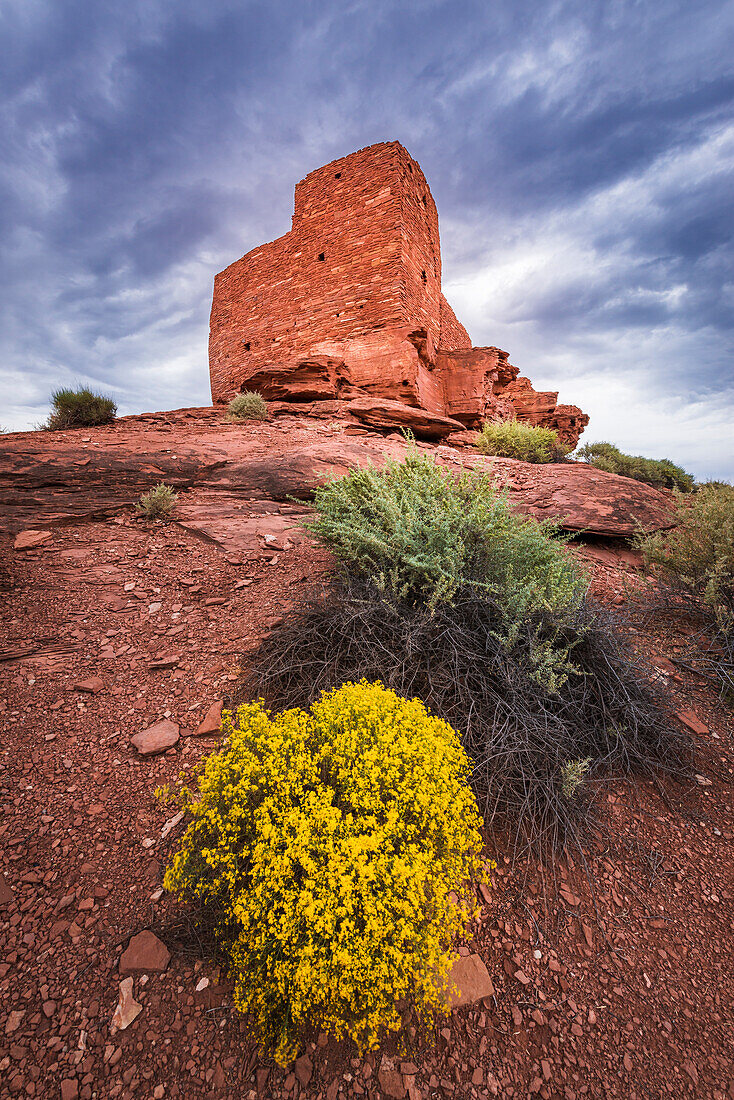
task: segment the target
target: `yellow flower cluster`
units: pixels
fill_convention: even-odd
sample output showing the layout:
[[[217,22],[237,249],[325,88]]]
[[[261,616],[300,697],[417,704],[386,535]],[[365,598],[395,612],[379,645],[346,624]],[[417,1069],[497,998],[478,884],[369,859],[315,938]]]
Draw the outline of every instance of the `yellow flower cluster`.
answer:
[[[469,763],[455,731],[417,700],[407,701],[377,683],[360,682],[324,694],[309,712],[290,710],[273,717],[255,702],[224,718],[227,742],[206,761],[199,778],[199,799],[187,801],[192,820],[165,876],[166,889],[215,904],[219,917],[219,934],[231,961],[237,1007],[253,1014],[264,1041],[282,1063],[294,1055],[300,1025],[307,1021],[340,1037],[348,1034],[362,1048],[374,1048],[381,1030],[399,1028],[398,1000],[409,999],[422,1014],[442,1008],[452,956],[451,943],[474,913],[469,900],[456,900],[471,879],[483,877],[479,814],[467,780]]]

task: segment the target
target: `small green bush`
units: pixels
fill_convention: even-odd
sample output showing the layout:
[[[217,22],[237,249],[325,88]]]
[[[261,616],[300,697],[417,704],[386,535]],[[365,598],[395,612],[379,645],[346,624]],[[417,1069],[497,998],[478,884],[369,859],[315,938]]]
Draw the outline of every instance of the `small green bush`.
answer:
[[[588,579],[560,542],[549,537],[558,529],[515,512],[486,473],[455,474],[440,466],[433,457],[413,451],[401,462],[389,461],[381,468],[373,466],[354,470],[315,489],[314,507],[318,515],[309,527],[345,564],[350,575],[370,581],[378,592],[434,609],[444,602],[451,603],[459,589],[468,589],[495,601],[504,622],[496,624],[510,646],[525,623],[538,622],[537,637],[530,651],[538,676],[559,686],[569,666],[569,646],[564,638],[565,622],[582,604]]]
[[[674,500],[676,525],[673,529],[638,536],[637,543],[647,561],[663,579],[680,585],[710,610],[721,628],[734,632],[734,486],[720,483],[703,484],[690,495],[675,491]]]
[[[487,473],[456,475],[414,450],[402,461],[358,470],[315,491],[316,518],[310,529],[342,559],[343,568],[326,591],[285,612],[283,621],[246,661],[247,669],[236,696],[242,701],[261,696],[277,708],[310,705],[320,692],[344,682],[380,679],[401,695],[418,696],[459,733],[473,761],[471,781],[486,820],[507,828],[516,849],[527,843],[539,851],[576,838],[588,812],[588,780],[599,774],[628,774],[660,767],[677,774],[687,765],[687,742],[682,732],[671,731],[665,695],[617,628],[617,619],[591,602],[585,576],[566,547],[550,537],[556,529],[514,513]]]
[[[268,411],[267,404],[259,393],[251,391],[244,391],[230,401],[227,412],[227,419],[232,422],[248,420],[268,420]]]
[[[388,460],[383,467],[368,466],[322,484],[315,490],[314,505],[318,517],[309,527],[356,575],[371,579],[379,588],[432,605],[452,598],[459,586],[505,592],[508,606],[546,606],[557,610],[579,602],[587,583],[562,546],[548,536],[557,531],[553,524],[542,524],[513,510],[504,494],[498,492],[490,475],[480,472],[456,474],[439,465],[433,457],[413,450],[402,462]]]
[[[175,509],[177,503],[178,495],[171,486],[161,483],[141,495],[140,500],[136,507],[136,511],[147,519],[151,520],[168,518]]]
[[[45,430],[62,430],[83,427],[91,427],[111,423],[115,418],[118,405],[111,399],[92,391],[87,387],[80,387],[75,390],[64,388],[54,391],[51,398],[52,410],[44,426]]]
[[[306,711],[294,709],[273,716],[255,702],[224,716],[225,747],[204,761],[195,793],[179,792],[191,821],[163,881],[167,890],[205,903],[235,982],[234,1005],[253,1014],[262,1039],[282,1064],[295,1056],[300,1027],[307,1023],[340,1037],[348,1034],[360,1047],[375,1048],[383,1029],[396,1030],[402,1025],[398,1002],[407,998],[422,1016],[443,1009],[454,936],[463,934],[475,905],[467,897],[467,883],[487,876],[481,861],[480,817],[467,780],[470,765],[454,730],[415,699],[410,702],[377,684],[363,681],[326,693]]]
[[[483,454],[516,459],[532,463],[547,463],[561,461],[569,451],[560,441],[557,432],[551,429],[521,423],[516,420],[486,422],[483,426],[480,438],[477,443],[478,450]]]
[[[667,459],[655,460],[640,456],[632,456],[624,454],[614,445],[607,442],[589,443],[576,452],[575,458],[602,470],[641,481],[661,489],[677,489],[682,492],[690,492],[694,487],[694,477]]]

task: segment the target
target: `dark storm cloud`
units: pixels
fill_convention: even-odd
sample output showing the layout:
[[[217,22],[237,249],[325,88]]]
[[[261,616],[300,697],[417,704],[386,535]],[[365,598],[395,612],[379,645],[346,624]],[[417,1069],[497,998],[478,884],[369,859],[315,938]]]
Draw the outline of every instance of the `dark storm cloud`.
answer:
[[[322,163],[373,141],[400,139],[425,168],[442,216],[445,281],[476,342],[506,343],[522,368],[574,401],[580,392],[607,432],[609,385],[629,388],[608,428],[628,442],[635,384],[647,405],[675,396],[689,421],[690,444],[672,435],[668,451],[706,466],[694,441],[708,401],[734,413],[732,231],[733,8],[717,2],[575,2],[343,0],[272,2],[139,0],[123,5],[102,0],[7,0],[0,8],[0,132],[4,153],[0,167],[1,338],[7,409],[0,421],[20,425],[40,420],[51,387],[80,378],[107,386],[125,411],[207,401],[206,338],[212,274],[246,250],[289,229],[294,183]],[[712,465],[734,475],[734,459],[706,421]],[[641,407],[635,423],[640,451],[661,435]]]

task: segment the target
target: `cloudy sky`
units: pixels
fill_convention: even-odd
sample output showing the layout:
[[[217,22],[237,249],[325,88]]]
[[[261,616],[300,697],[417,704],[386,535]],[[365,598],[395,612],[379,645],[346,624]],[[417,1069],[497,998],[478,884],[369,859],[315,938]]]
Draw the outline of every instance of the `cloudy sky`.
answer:
[[[631,452],[675,459],[701,476],[734,477],[734,5],[716,0],[570,0],[261,0],[0,0],[0,267],[0,425],[30,427],[45,417],[52,388],[81,381],[113,394],[122,413],[208,403],[207,334],[213,274],[241,254],[289,229],[294,184],[311,169],[372,142],[399,139],[422,165],[440,211],[445,291],[476,344],[499,344],[538,388],[554,388],[593,417],[585,439],[610,439]]]

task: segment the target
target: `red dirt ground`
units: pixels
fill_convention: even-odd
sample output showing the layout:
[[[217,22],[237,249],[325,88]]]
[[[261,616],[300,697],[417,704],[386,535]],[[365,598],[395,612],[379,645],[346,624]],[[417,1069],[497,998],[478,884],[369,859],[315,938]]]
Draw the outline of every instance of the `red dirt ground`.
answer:
[[[217,736],[185,737],[160,756],[140,757],[129,737],[166,716],[193,732],[211,703],[226,696],[243,651],[257,641],[329,560],[306,543],[251,562],[173,524],[155,527],[134,518],[131,508],[112,519],[52,527],[52,537],[35,550],[15,551],[7,538],[0,570],[3,610],[0,649],[1,866],[8,889],[0,893],[0,1096],[58,1098],[283,1097],[318,1100],[389,1095],[378,1083],[383,1056],[395,1061],[392,1093],[427,1098],[501,1097],[592,1098],[734,1097],[731,940],[734,927],[732,778],[734,722],[701,682],[684,676],[672,683],[681,705],[692,708],[710,732],[700,735],[702,785],[667,789],[668,805],[650,784],[611,784],[599,797],[605,837],[588,854],[588,870],[567,862],[543,874],[539,866],[512,866],[501,857],[494,887],[468,947],[482,956],[493,979],[494,995],[425,1030],[408,1019],[401,1040],[365,1057],[320,1035],[306,1041],[308,1060],[283,1070],[259,1052],[214,966],[181,931],[181,908],[156,890],[177,832],[160,839],[167,814],[154,800],[153,789],[191,767],[217,744]],[[132,934],[152,926],[174,952],[166,973],[134,978],[134,996],[144,1009],[130,1027],[118,1032],[110,1027],[119,987],[118,961]],[[599,593],[619,602],[631,577],[607,548],[593,545],[582,552],[594,565]],[[686,631],[669,623],[640,633],[640,644],[655,655],[675,658]],[[77,691],[73,685],[95,675],[104,683],[96,695]],[[173,668],[150,670],[151,660],[177,657]]]

